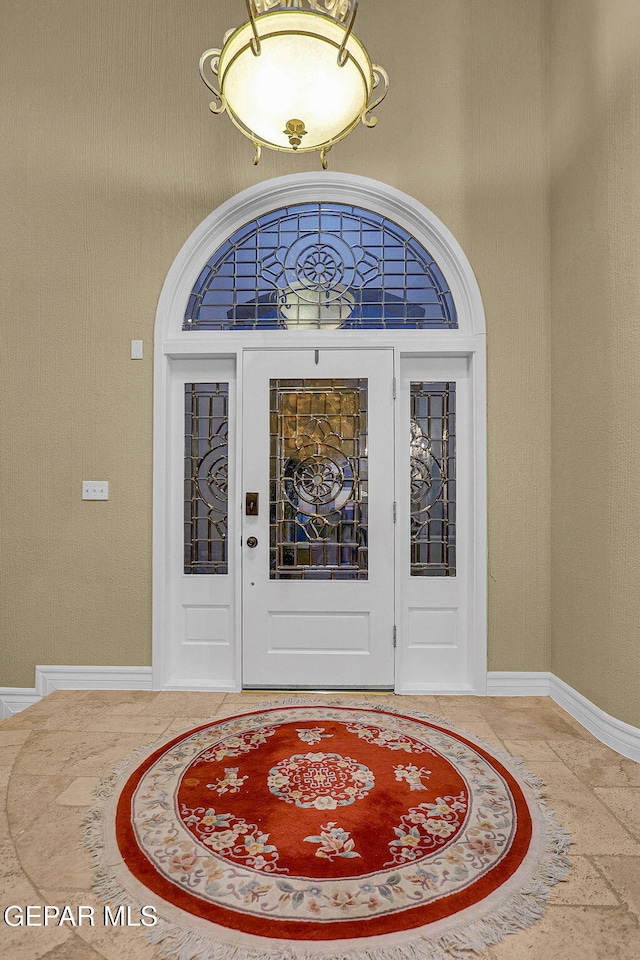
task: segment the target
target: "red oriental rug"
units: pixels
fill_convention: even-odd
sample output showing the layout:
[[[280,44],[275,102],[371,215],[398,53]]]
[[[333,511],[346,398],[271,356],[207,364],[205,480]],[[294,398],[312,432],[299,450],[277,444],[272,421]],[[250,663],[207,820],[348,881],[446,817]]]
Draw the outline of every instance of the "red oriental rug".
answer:
[[[549,889],[566,874],[569,838],[540,799],[540,783],[514,761],[438,719],[369,705],[296,700],[208,723],[148,750],[102,785],[101,802],[88,818],[87,839],[98,865],[96,888],[107,900],[139,907],[154,903],[161,920],[145,931],[164,956],[186,960],[440,960],[483,949],[509,933],[530,925],[542,915]]]

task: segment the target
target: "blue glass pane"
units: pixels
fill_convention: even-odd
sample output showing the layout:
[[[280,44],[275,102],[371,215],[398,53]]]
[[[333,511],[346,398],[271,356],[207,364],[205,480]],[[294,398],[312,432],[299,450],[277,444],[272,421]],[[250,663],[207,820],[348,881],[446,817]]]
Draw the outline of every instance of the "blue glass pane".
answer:
[[[443,274],[426,249],[397,224],[373,212],[341,203],[305,203],[272,211],[241,227],[218,249],[200,273],[189,298],[183,330],[338,328],[458,328],[455,303]]]

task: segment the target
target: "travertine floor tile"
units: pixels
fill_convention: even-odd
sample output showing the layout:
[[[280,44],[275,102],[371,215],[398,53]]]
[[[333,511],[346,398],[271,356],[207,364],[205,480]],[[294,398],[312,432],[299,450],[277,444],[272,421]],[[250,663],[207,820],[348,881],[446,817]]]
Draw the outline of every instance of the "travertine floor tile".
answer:
[[[50,714],[39,714],[30,712],[35,708],[29,708],[28,710],[24,710],[4,720],[0,721],[0,731],[17,730],[32,730],[40,726],[47,718]]]
[[[2,925],[0,944],[3,960],[40,960],[45,957],[49,960],[51,951],[58,948],[63,948],[74,938],[70,930],[62,927],[12,926],[1,921]],[[41,896],[25,881],[12,887],[9,897],[3,896],[3,904],[20,906],[23,910],[26,905],[41,905]],[[12,911],[9,915],[12,924],[17,921],[18,915]],[[64,957],[64,953],[57,955]]]
[[[24,873],[12,839],[8,835],[0,840],[0,889],[5,896],[10,894],[12,886],[19,881],[24,878]]]
[[[166,727],[166,720],[158,717],[142,715],[140,712],[123,714],[113,712],[102,700],[88,706],[83,702],[75,708],[67,710],[60,716],[50,716],[40,729],[47,732],[52,730],[69,731],[78,731],[101,733],[149,733],[159,736]],[[124,706],[129,706],[128,701]]]
[[[624,824],[635,837],[640,839],[640,788],[626,787],[597,787],[593,790]]]
[[[611,856],[595,858],[597,864],[612,886],[623,903],[627,905],[634,915],[640,920],[640,861],[634,857],[622,857]]]
[[[35,774],[23,775],[14,771],[11,777],[7,794],[6,807],[11,826],[14,831],[29,826],[35,816],[39,815],[45,810],[53,810],[58,797],[68,788],[75,778],[63,773],[51,776],[44,776]]]
[[[121,715],[130,716],[145,713],[154,701],[142,700],[136,701],[126,701],[113,704],[109,704],[106,708],[111,715],[117,716]],[[101,706],[105,708],[105,704],[103,701]]]
[[[188,715],[192,714],[210,716],[214,715],[227,695],[222,693],[166,691],[160,697],[145,705],[144,712],[147,716],[171,717],[181,715]]]
[[[85,703],[93,701],[97,702],[102,701],[110,705],[118,703],[131,702],[135,703],[142,702],[149,704],[161,695],[156,691],[140,690],[119,690],[115,691],[107,690],[90,690],[80,694],[78,698],[81,702]]]
[[[540,709],[545,710],[551,708],[554,702],[547,696],[533,696],[529,697],[511,696],[490,696],[488,697],[479,697],[473,698],[481,707],[489,710],[495,707],[505,710]],[[465,698],[450,698],[461,701]]]
[[[0,748],[0,795],[3,795],[7,789],[14,765],[21,752],[22,748],[21,744],[8,745]]]
[[[156,738],[148,733],[140,734],[119,734],[76,732],[61,732],[47,731],[35,738],[30,738],[24,746],[15,763],[14,772],[32,774],[35,770],[46,776],[64,772],[71,777],[84,776],[101,776],[108,772],[122,759],[142,744],[152,743]]]
[[[560,758],[548,742],[539,740],[514,740],[508,739],[504,741],[505,747],[513,756],[521,758],[527,763],[534,763],[542,761],[556,761]],[[560,741],[564,743],[573,741]]]
[[[87,806],[91,803],[95,789],[100,781],[99,778],[85,777],[81,777],[76,779],[61,793],[56,798],[56,803],[61,805],[80,806]]]
[[[551,710],[564,720],[568,725],[574,728],[580,738],[593,743],[600,743],[587,729],[568,713],[558,704],[554,701],[550,699],[549,705]]]
[[[544,780],[550,806],[554,809],[560,822],[570,833],[574,842],[570,852],[574,855],[611,853],[633,855],[640,855],[640,846],[603,803],[572,772],[564,763],[542,761],[535,764],[534,772]]]
[[[0,809],[0,841],[4,840],[9,838],[10,834],[10,830],[8,818],[6,813],[4,809]],[[0,803],[2,803],[2,798],[0,798]]]
[[[491,948],[488,960],[573,960],[635,960],[640,954],[640,929],[632,916],[623,908],[550,906],[542,920],[531,927],[507,938],[501,943]]]
[[[231,700],[225,700],[215,712],[215,719],[224,718],[248,712],[255,709],[260,706],[260,702],[256,701],[249,703],[245,701]],[[208,718],[205,717],[201,722]]]
[[[97,952],[87,945],[87,943],[79,938],[75,930],[67,942],[53,949],[43,960],[103,960],[103,955]]]
[[[170,721],[165,734],[168,740],[178,735],[183,732],[205,725],[216,720],[222,719],[228,715],[224,714],[213,717],[199,717],[195,716],[187,717],[173,717]],[[233,715],[234,711],[230,711],[229,715]]]
[[[169,717],[151,717],[143,714],[127,715],[112,715],[107,711],[85,724],[82,728],[86,732],[99,734],[103,733],[107,734],[138,733],[147,737],[160,737],[168,725]]]
[[[591,786],[603,786],[640,787],[640,763],[626,759],[601,743],[588,741],[578,743],[553,740],[549,743],[556,753],[573,771],[580,779]]]
[[[0,748],[7,746],[22,745],[30,734],[30,729],[5,729],[0,724]]]
[[[17,743],[0,745],[0,769],[4,768],[5,769],[10,770],[23,747],[23,743]]]
[[[75,690],[61,690],[54,690],[52,693],[43,698],[42,703],[54,703],[60,701],[76,701],[82,698],[85,694],[81,691]],[[110,693],[117,693],[114,691],[110,691]]]
[[[24,871],[39,886],[54,886],[75,889],[91,889],[93,873],[89,852],[82,844],[84,810],[80,808],[59,806],[53,819],[48,809],[39,816],[34,816],[30,825],[13,830],[15,846]]]
[[[116,926],[105,923],[104,914],[105,902],[94,893],[81,890],[69,891],[46,887],[43,891],[46,902],[60,906],[67,904],[73,905],[81,904],[94,907],[94,927],[83,923],[74,929],[74,941],[86,950],[86,955],[93,960],[94,955],[102,960],[157,960],[161,956],[145,938],[139,927]],[[108,904],[111,908],[112,914],[117,917],[117,904]],[[137,913],[132,910],[131,918],[134,922],[138,920]],[[79,953],[80,960],[84,960],[84,954]],[[151,894],[150,903],[155,901]]]
[[[486,716],[483,712],[479,702],[481,698],[469,697],[455,697],[451,698],[443,697],[437,697],[438,707],[436,713],[446,718],[453,723],[463,724],[469,721],[486,721]],[[452,704],[451,700],[456,701]]]
[[[482,705],[486,703],[488,698],[475,696],[451,695],[453,696],[442,696],[438,697],[441,707],[446,707],[452,709],[460,709],[464,710],[481,709]]]
[[[516,740],[529,740],[576,739],[576,730],[547,705],[543,707],[505,707],[494,705],[483,710],[485,717],[491,724],[505,728],[509,733],[509,738]]]
[[[459,723],[454,723],[455,728],[462,733],[467,732],[473,740],[474,737],[485,740],[492,746],[499,750],[506,752],[503,744],[494,726],[490,724],[485,720],[473,720],[469,719]]]
[[[588,858],[580,856],[571,856],[571,868],[564,881],[555,886],[550,895],[549,902],[554,904],[581,905],[618,906],[620,901],[596,867]]]
[[[78,936],[91,945],[94,950],[99,951],[99,956],[105,960],[158,960],[161,956],[138,928],[97,927],[90,931],[84,928],[78,932]]]
[[[27,709],[31,716],[42,715],[49,715],[64,709],[69,704],[75,704],[82,694],[77,691],[56,691],[51,694],[44,697]]]

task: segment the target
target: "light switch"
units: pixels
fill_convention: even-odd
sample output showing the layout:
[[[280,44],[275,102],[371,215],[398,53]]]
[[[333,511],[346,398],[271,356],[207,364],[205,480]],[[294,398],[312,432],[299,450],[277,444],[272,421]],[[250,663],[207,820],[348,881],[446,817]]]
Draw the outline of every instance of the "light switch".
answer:
[[[108,500],[108,481],[83,481],[82,490],[82,500]]]
[[[131,359],[143,359],[143,340],[131,340]]]

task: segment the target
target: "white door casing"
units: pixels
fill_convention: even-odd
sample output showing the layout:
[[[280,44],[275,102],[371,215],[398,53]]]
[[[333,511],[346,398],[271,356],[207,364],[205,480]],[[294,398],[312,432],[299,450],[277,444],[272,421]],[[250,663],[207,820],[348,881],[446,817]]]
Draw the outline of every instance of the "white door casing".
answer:
[[[398,495],[396,588],[398,639],[395,686],[398,693],[484,693],[486,689],[486,511],[485,340],[482,302],[474,275],[462,250],[442,222],[414,199],[382,183],[353,175],[327,173],[278,178],[250,188],[223,204],[194,231],[175,260],[163,287],[156,318],[154,400],[154,433],[153,676],[155,689],[240,689],[242,684],[240,542],[242,495],[242,443],[235,443],[243,417],[244,353],[259,350],[347,350],[392,349],[398,386],[396,464],[399,491],[407,461],[403,446],[407,384],[415,374],[421,380],[455,379],[459,393],[459,470],[465,464],[465,478],[460,487],[460,561],[468,567],[454,579],[435,577],[425,588],[407,576],[406,538],[408,502]],[[203,264],[236,228],[267,211],[290,204],[324,200],[356,204],[388,217],[405,228],[430,252],[444,274],[455,301],[459,324],[458,330],[257,331],[183,332],[181,328],[187,299]],[[226,375],[234,397],[230,416],[229,577],[188,577],[182,574],[182,483],[184,382],[212,382]]]
[[[394,688],[394,579],[393,575],[394,543],[393,396],[393,350],[319,350],[299,351],[244,351],[243,489],[259,495],[259,515],[243,513],[242,556],[243,608],[243,684],[248,687]],[[365,474],[343,487],[347,507],[362,497],[368,515],[361,534],[366,538],[367,567],[364,579],[331,580],[275,579],[270,570],[270,443],[274,443],[270,426],[270,383],[289,380],[328,384],[338,381],[362,381],[366,407],[366,450],[362,451]],[[302,447],[304,464],[313,465],[315,451],[335,448],[317,444],[315,437]],[[332,425],[309,418],[321,434]],[[338,475],[341,467],[327,458]],[[304,482],[304,473],[289,483]],[[305,537],[302,522],[294,526]],[[322,535],[315,544],[322,553]],[[332,497],[331,484],[325,490]]]

